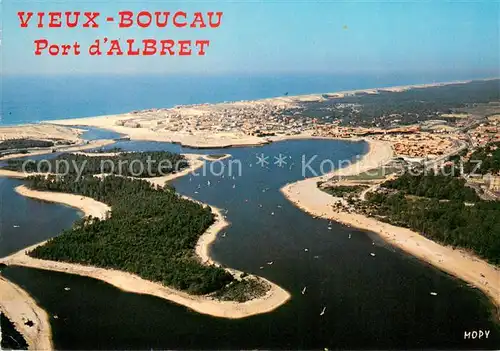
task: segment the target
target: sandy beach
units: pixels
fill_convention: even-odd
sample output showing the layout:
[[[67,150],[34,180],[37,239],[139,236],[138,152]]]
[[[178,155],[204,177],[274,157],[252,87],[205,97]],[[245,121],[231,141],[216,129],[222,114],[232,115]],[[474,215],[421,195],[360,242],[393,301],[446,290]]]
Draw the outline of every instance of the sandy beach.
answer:
[[[51,327],[47,313],[40,307],[36,303],[22,288],[4,278],[0,274],[0,311],[6,315],[8,319],[12,322],[17,331],[21,333],[25,339],[30,350],[53,350]],[[33,326],[28,326],[24,324],[28,321],[33,321]]]
[[[344,176],[357,174],[386,163],[392,156],[391,146],[383,142],[368,140],[370,147],[369,152],[356,163],[349,167],[343,168],[322,177],[310,178],[287,185],[281,189],[286,198],[293,202],[296,206],[313,215],[338,222],[364,230],[376,233],[388,242],[402,249],[408,253],[428,263],[473,285],[490,297],[497,307],[500,306],[500,273],[499,269],[483,260],[465,251],[441,245],[424,237],[418,233],[405,228],[398,227],[358,214],[336,211],[332,206],[338,199],[320,190],[317,186],[317,181],[324,181],[334,176]]]
[[[37,259],[25,254],[46,242],[42,242],[20,251],[0,260],[0,263],[50,270],[84,276],[104,281],[124,291],[157,296],[187,307],[197,312],[214,316],[234,319],[241,318],[272,311],[288,301],[291,297],[288,292],[272,282],[264,278],[250,275],[249,276],[264,282],[270,287],[265,296],[242,303],[230,301],[222,301],[206,296],[195,296],[143,279],[136,275],[120,271],[89,266]],[[79,209],[86,215],[104,218],[111,209],[106,205],[89,198],[78,195],[30,190],[24,186],[18,186],[15,191],[25,196],[46,201],[61,203]],[[229,224],[222,215],[219,209],[213,208],[216,220],[199,239],[195,251],[202,263],[220,265],[209,257],[209,247],[216,239],[219,232]],[[199,159],[199,155],[190,155],[191,167],[181,172],[167,176],[148,179],[154,184],[164,185],[165,181],[171,180],[193,171],[203,165],[203,161]],[[237,278],[242,272],[232,269],[226,269]],[[22,173],[16,175],[21,178]]]
[[[39,200],[63,204],[77,209],[84,213],[85,216],[98,217],[96,218],[105,219],[107,214],[111,212],[111,208],[107,205],[91,198],[78,195],[54,192],[40,191],[30,189],[23,185],[15,187],[15,191],[19,194],[23,196]]]
[[[53,349],[51,329],[48,316],[24,290],[0,276],[0,308],[12,322],[16,328],[25,338],[31,350],[48,350]],[[109,206],[89,198],[76,195],[59,193],[53,193],[31,190],[22,185],[14,189],[20,194],[24,196],[45,201],[60,203],[73,207],[81,211],[87,216],[91,216],[100,218],[104,218],[110,210]],[[30,258],[24,253],[28,250],[45,243],[45,241],[30,248],[22,250],[9,257],[0,260],[0,262],[7,264],[12,264],[9,262],[16,262],[16,257],[23,257]],[[32,320],[34,324],[31,328],[23,323],[28,320]],[[30,267],[38,268],[35,264]],[[22,173],[17,176],[22,177]]]
[[[355,175],[382,165],[391,160],[394,154],[390,143],[376,140],[366,140],[370,147],[368,153],[351,165],[320,177],[310,178],[282,187],[281,192],[296,206],[313,215],[332,220],[367,231],[375,232],[388,242],[416,257],[475,286],[491,298],[496,305],[500,307],[500,271],[495,267],[465,251],[443,246],[408,229],[394,226],[362,215],[334,210],[332,205],[339,200],[317,188],[317,181],[325,181],[335,176]],[[171,142],[194,148],[220,148],[261,145],[271,142],[292,139],[312,139],[310,130],[296,135],[283,135],[267,137],[258,137],[232,131],[216,131],[172,132],[164,130],[161,113],[158,118],[134,113],[126,114],[48,121],[38,126],[21,126],[0,130],[0,138],[11,138],[18,134],[28,138],[38,139],[59,138],[69,140],[78,140],[80,144],[68,147],[56,146],[56,151],[73,152],[113,144],[114,140],[100,140],[83,143],[78,139],[81,132],[77,129],[63,127],[73,125],[103,128],[126,135],[132,140]],[[272,311],[287,302],[292,297],[288,292],[272,282],[257,276],[250,276],[265,282],[271,287],[265,296],[242,303],[216,300],[205,296],[195,296],[143,279],[136,275],[116,270],[31,258],[25,253],[46,242],[42,242],[20,251],[0,260],[7,265],[17,265],[80,275],[101,280],[127,292],[153,295],[187,307],[199,313],[226,318],[242,318]],[[25,291],[0,276],[0,307],[23,335],[32,349],[53,349],[49,319],[47,315]],[[304,102],[323,101],[325,97],[340,98],[359,92],[374,94],[384,91],[398,92],[410,89],[464,83],[456,82],[358,90],[324,94],[280,97],[267,99],[216,104],[205,104],[176,108],[181,116],[201,116],[216,109],[223,111],[230,106],[241,107],[259,105],[278,106],[282,108],[293,108]],[[35,191],[22,186],[15,189],[22,195],[41,200],[64,204],[78,209],[86,215],[104,218],[111,208],[90,198],[69,194]],[[204,264],[220,265],[210,257],[210,247],[223,229],[230,225],[219,209],[211,207],[217,219],[199,239],[195,249],[196,254]],[[186,155],[190,162],[190,167],[178,173],[148,179],[151,183],[163,186],[167,182],[196,171],[204,165],[204,160],[217,161],[204,155]],[[50,149],[35,150],[28,154],[7,155],[0,160],[51,153]],[[0,170],[0,176],[24,178],[23,173]],[[36,329],[24,326],[23,317],[35,321]],[[226,269],[237,277],[241,272],[231,269]]]
[[[244,133],[238,128],[230,130],[220,130],[216,128],[195,127],[186,129],[172,130],[166,127],[179,121],[192,119],[198,121],[205,120],[216,115],[220,117],[212,120],[211,124],[218,124],[228,116],[248,116],[248,111],[252,111],[258,115],[264,113],[265,109],[278,111],[286,109],[294,109],[306,102],[320,102],[326,100],[325,96],[335,99],[358,93],[377,94],[384,91],[401,92],[411,89],[417,89],[454,84],[464,84],[470,81],[456,81],[449,82],[366,89],[294,96],[284,96],[254,100],[249,100],[208,104],[202,104],[179,106],[169,108],[134,111],[124,114],[46,121],[43,123],[71,126],[88,126],[108,129],[126,135],[132,140],[142,140],[177,143],[185,147],[202,148],[222,148],[244,146],[255,146],[265,144],[273,141],[294,138],[295,134],[281,134],[277,136],[259,137]],[[301,132],[303,138],[309,136],[309,131]]]
[[[203,160],[205,155],[193,154],[182,154],[189,162],[189,167],[186,168],[179,172],[168,174],[164,176],[148,178],[146,180],[152,183],[163,187],[167,181],[171,181],[177,178],[190,174],[194,175],[198,169],[204,166],[205,162]]]
[[[149,128],[139,128],[116,125],[120,121],[136,118],[138,116],[131,114],[122,114],[120,115],[112,115],[51,121],[46,121],[43,123],[51,123],[59,125],[69,125],[88,126],[102,128],[126,135],[132,140],[154,141],[163,142],[176,143],[185,147],[200,148],[225,148],[243,146],[261,145],[268,142],[265,138],[261,138],[233,132],[208,133],[201,131],[193,134],[181,132],[171,133],[167,133]]]

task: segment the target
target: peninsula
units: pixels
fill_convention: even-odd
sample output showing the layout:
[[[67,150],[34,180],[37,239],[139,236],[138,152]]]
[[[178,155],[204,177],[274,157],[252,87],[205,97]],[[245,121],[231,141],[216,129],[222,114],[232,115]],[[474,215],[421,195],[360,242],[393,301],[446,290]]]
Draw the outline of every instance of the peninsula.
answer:
[[[73,188],[68,180],[37,176],[30,178],[30,186],[15,189],[22,195],[38,199],[66,204],[78,208],[91,217],[80,222],[75,231],[83,240],[70,248],[84,247],[92,228],[102,225],[111,234],[120,219],[124,221],[132,214],[122,205],[131,201],[131,189],[143,189],[149,200],[133,198],[137,211],[152,211],[151,219],[158,219],[153,204],[174,204],[198,212],[196,229],[189,232],[189,244],[183,248],[179,268],[186,264],[216,278],[189,281],[175,274],[186,270],[181,268],[171,272],[141,271],[125,258],[122,265],[99,263],[82,248],[79,259],[70,258],[62,248],[70,244],[68,232],[48,242],[38,244],[0,260],[4,264],[26,266],[77,274],[103,280],[123,290],[158,296],[186,306],[198,312],[226,318],[241,318],[273,310],[290,299],[289,293],[267,279],[222,267],[210,257],[208,248],[221,230],[229,225],[220,210],[178,195],[164,183],[187,174],[209,161],[227,158],[231,155],[180,155],[179,160],[187,163],[178,172],[135,179],[128,174],[102,176],[91,166],[99,157],[130,158],[132,154],[116,152],[93,155],[76,151],[108,145],[113,141],[83,142],[75,130],[64,126],[90,126],[108,129],[127,135],[130,139],[171,142],[198,148],[216,148],[264,144],[290,139],[320,138],[324,139],[365,140],[369,145],[369,152],[355,163],[331,173],[286,185],[280,190],[294,204],[313,215],[376,233],[390,243],[427,262],[470,283],[481,290],[500,307],[499,268],[473,252],[434,240],[415,228],[403,228],[372,206],[369,211],[364,207],[380,192],[389,192],[389,187],[413,199],[417,196],[387,182],[397,179],[407,170],[420,167],[424,169],[446,169],[457,160],[469,160],[471,156],[496,159],[495,151],[500,140],[500,99],[497,80],[479,81],[377,89],[215,104],[206,104],[140,111],[119,115],[52,121],[40,125],[18,127],[20,132],[26,128],[56,128],[72,141],[71,145],[30,144],[23,141],[12,147],[12,142],[6,142],[3,160],[58,151],[68,152],[65,157],[72,160],[89,160],[90,164],[83,170],[79,189]],[[467,184],[481,200],[496,202],[500,192],[496,162],[490,161],[488,170],[475,177],[461,175],[456,182]],[[259,296],[245,297],[243,302],[218,300],[213,293],[231,284],[255,282]],[[0,170],[0,176],[25,178],[25,174],[19,172],[19,163],[15,160],[10,163],[10,170]],[[53,143],[46,135],[26,134],[22,139]],[[17,313],[9,311],[8,315],[19,329],[23,330],[22,321]],[[32,300],[27,300],[39,321],[47,318],[34,307]],[[113,190],[107,193],[91,192],[102,184]],[[450,94],[454,98],[444,103],[439,102],[439,94]],[[116,243],[116,237],[109,237],[109,248]],[[132,242],[121,242],[125,246],[134,246]],[[39,343],[33,337],[30,346]],[[150,259],[149,255],[142,255],[140,259]],[[450,199],[436,198],[439,203]],[[475,206],[466,201],[462,206]],[[13,140],[12,135],[1,139]],[[1,306],[5,311],[12,306]]]
[[[124,176],[92,177],[97,171],[94,163],[86,164],[84,160],[96,162],[96,155],[89,156],[79,153],[76,159],[86,165],[78,181],[75,177],[77,166],[67,176],[55,178],[50,175],[40,174],[28,177],[29,186],[21,186],[15,189],[21,195],[46,201],[61,203],[77,208],[87,216],[72,229],[53,239],[29,247],[0,260],[1,264],[25,266],[70,273],[86,276],[105,281],[123,290],[157,296],[186,306],[198,312],[226,318],[241,318],[270,311],[285,303],[290,297],[289,293],[270,281],[229,268],[223,269],[220,264],[210,258],[208,248],[215,240],[219,231],[229,225],[219,209],[212,208],[188,198],[178,196],[173,190],[163,187],[166,181],[185,175],[202,166],[205,156],[192,154],[184,156],[167,153],[153,153],[148,155],[190,162],[179,172],[148,178],[142,180]],[[141,232],[146,233],[139,247],[132,240],[125,245],[134,247],[131,257],[123,256],[124,251],[116,246],[127,239],[127,232],[133,235],[136,242]],[[12,177],[25,178],[27,174],[16,172],[17,163],[13,161],[11,165],[14,170],[2,170],[0,175]],[[22,332],[24,327],[19,323],[19,314],[15,308],[7,313]],[[95,246],[104,241],[101,251],[105,255],[95,254]],[[146,241],[163,236],[164,240],[148,245]],[[174,228],[175,232],[165,236],[162,228]],[[163,263],[157,262],[151,271],[150,260],[159,258]],[[182,217],[162,216],[166,213],[182,213]],[[184,244],[175,243],[176,237],[182,234]],[[127,230],[116,227],[126,222]],[[186,222],[179,227],[178,221],[181,217]],[[69,154],[61,154],[61,158],[74,157]],[[111,261],[105,261],[109,255],[116,257]],[[190,212],[200,213],[197,219]],[[135,156],[126,152],[124,158]],[[133,210],[126,203],[134,203]],[[148,254],[141,253],[140,250],[148,250]],[[169,259],[171,263],[166,265],[164,261]],[[13,306],[4,306],[5,311]],[[122,156],[114,154],[115,159]],[[156,235],[151,234],[159,229]]]

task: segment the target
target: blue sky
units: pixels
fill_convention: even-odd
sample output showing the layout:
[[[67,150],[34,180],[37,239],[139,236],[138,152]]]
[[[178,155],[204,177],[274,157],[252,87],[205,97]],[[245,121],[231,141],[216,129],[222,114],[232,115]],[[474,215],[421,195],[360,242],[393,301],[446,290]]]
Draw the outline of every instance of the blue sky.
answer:
[[[300,73],[371,73],[456,71],[487,76],[498,75],[500,58],[499,17],[500,2],[445,2],[331,1],[325,2],[289,1],[179,2],[155,0],[151,1],[41,1],[3,0],[2,17],[3,32],[2,49],[2,69],[5,74],[126,73],[260,74]],[[82,55],[65,57],[35,56],[33,41],[43,37],[54,43],[72,43],[77,39],[85,49],[94,39],[105,36],[110,38],[200,39],[211,39],[206,56],[176,57],[90,57],[83,51]],[[150,28],[118,29],[117,24],[105,23],[102,17],[115,16],[121,10],[177,11],[182,10],[189,14],[199,11],[223,11],[222,26],[216,29],[160,29]],[[62,28],[40,29],[32,24],[28,29],[20,28],[17,11],[86,11],[101,11],[100,29],[74,29]]]

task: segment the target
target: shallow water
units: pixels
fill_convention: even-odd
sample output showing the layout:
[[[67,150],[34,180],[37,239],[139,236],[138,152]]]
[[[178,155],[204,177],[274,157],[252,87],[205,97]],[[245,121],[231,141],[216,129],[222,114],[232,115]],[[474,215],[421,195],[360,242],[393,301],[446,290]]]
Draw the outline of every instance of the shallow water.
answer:
[[[295,207],[282,196],[278,189],[285,184],[302,178],[301,162],[317,155],[311,169],[318,171],[321,160],[350,159],[366,150],[366,144],[323,140],[308,141],[287,141],[258,147],[215,150],[191,150],[172,144],[140,142],[121,142],[119,146],[127,150],[167,150],[179,152],[230,153],[234,156],[222,162],[206,163],[216,171],[224,170],[223,175],[186,176],[172,183],[179,192],[226,210],[231,225],[212,247],[211,255],[225,265],[263,276],[277,283],[293,295],[290,301],[271,313],[238,320],[229,320],[202,315],[158,298],[125,293],[105,283],[87,278],[26,268],[8,267],[3,275],[27,289],[51,315],[57,314],[60,318],[52,320],[55,347],[65,349],[136,349],[157,348],[244,349],[265,348],[269,349],[378,348],[495,348],[500,342],[498,327],[491,320],[491,305],[482,294],[456,279],[391,247],[376,236],[333,223],[330,230],[328,221],[313,218]],[[491,330],[488,340],[464,340],[464,332],[478,329]],[[287,164],[280,168],[273,163],[279,154],[287,155]],[[268,156],[269,163],[265,168],[256,164],[257,156]],[[55,234],[59,231],[49,224],[47,229]],[[240,161],[242,170],[239,174],[235,161]],[[229,173],[229,162],[233,162],[232,174]],[[431,291],[438,292],[437,296],[430,295]],[[49,209],[57,205],[45,204]],[[325,306],[325,315],[319,315]],[[307,286],[306,294],[300,293]]]
[[[74,209],[63,205],[49,203],[27,198],[15,193],[14,188],[23,184],[23,181],[0,177],[0,258],[18,251],[26,247],[48,239],[56,234],[69,227],[80,217],[80,213]]]

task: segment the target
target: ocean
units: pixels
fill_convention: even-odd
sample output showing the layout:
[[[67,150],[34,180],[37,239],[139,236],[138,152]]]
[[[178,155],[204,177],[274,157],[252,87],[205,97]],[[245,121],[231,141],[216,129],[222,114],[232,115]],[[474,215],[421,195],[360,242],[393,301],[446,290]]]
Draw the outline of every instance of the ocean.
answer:
[[[135,110],[172,107],[176,105],[259,99],[286,95],[296,95],[393,86],[485,78],[465,73],[455,73],[370,74],[362,75],[343,74],[283,75],[233,75],[229,76],[197,75],[92,75],[2,76],[0,94],[1,98],[0,125],[13,125],[39,122],[44,120],[73,118],[125,113]]]

